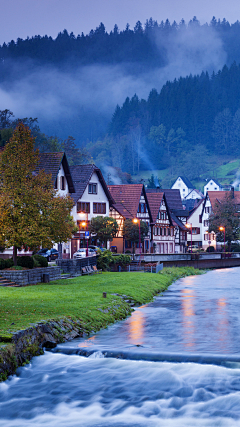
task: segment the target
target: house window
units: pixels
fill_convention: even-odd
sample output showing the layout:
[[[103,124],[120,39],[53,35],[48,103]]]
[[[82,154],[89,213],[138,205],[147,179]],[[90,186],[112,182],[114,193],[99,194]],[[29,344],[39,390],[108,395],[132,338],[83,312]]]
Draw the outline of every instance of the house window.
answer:
[[[162,227],[160,227],[160,234],[162,237]]]
[[[61,181],[61,190],[65,190],[65,177],[63,176],[62,175],[60,179],[61,179],[60,183]]]
[[[90,203],[86,202],[77,202],[77,213],[83,212],[84,213],[90,213]]]
[[[92,183],[88,185],[88,193],[91,194],[97,194],[97,184],[93,183]]]
[[[205,208],[205,213],[211,213],[212,212],[212,208],[213,207],[209,206]]]
[[[204,220],[204,226],[207,227],[209,226],[209,220]]]
[[[166,218],[166,212],[162,211],[160,215],[160,219],[163,220],[167,219]]]
[[[106,203],[93,203],[93,213],[104,214],[106,214]]]
[[[171,234],[171,231],[169,227],[168,229],[168,236],[172,235]]]
[[[166,228],[164,228],[164,236],[166,236]]]
[[[169,253],[173,253],[173,245],[171,242],[169,245]]]
[[[55,189],[58,189],[58,178],[57,176],[55,183]]]
[[[210,240],[211,240],[211,234],[204,234],[204,239],[205,241]]]

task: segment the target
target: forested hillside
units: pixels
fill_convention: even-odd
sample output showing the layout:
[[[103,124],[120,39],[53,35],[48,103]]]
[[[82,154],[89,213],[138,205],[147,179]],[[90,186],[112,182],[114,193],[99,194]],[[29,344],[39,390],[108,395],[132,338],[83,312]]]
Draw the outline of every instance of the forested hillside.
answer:
[[[1,69],[1,75],[8,76],[4,71],[8,68],[6,62],[11,59],[14,60],[25,60],[28,58],[35,60],[42,64],[47,63],[55,64],[66,63],[71,58],[72,62],[70,66],[74,66],[78,63],[85,64],[107,63],[116,64],[123,62],[143,64],[147,68],[154,66],[166,66],[169,61],[167,50],[168,45],[174,44],[177,38],[180,42],[183,37],[189,37],[193,36],[192,29],[200,29],[201,34],[210,35],[209,29],[213,30],[222,42],[223,48],[226,53],[226,63],[230,64],[234,61],[240,61],[240,22],[238,21],[230,25],[225,19],[217,21],[214,16],[209,24],[201,25],[195,16],[188,24],[183,20],[179,23],[174,22],[170,23],[168,19],[159,23],[151,18],[143,24],[139,20],[132,30],[128,23],[125,30],[120,32],[116,24],[112,32],[107,32],[103,23],[86,35],[82,33],[78,35],[70,34],[65,30],[59,33],[56,39],[47,36],[36,36],[25,40],[18,38],[16,42],[13,40],[0,46],[0,57],[2,60]]]
[[[229,24],[225,19],[221,21],[213,18],[211,22],[202,26],[195,17],[187,24],[182,19],[181,23],[149,19],[145,23],[137,22],[134,28],[128,26],[121,32],[116,25],[109,34],[102,23],[89,33],[84,35],[79,27],[79,35],[70,34],[65,30],[59,33],[55,40],[48,36],[36,36],[25,40],[7,41],[0,48],[0,110],[11,109],[17,116],[38,117],[41,129],[50,136],[55,134],[64,139],[71,134],[80,145],[87,140],[94,141],[105,134],[116,105],[121,105],[128,95],[131,99],[135,92],[141,98],[146,98],[151,89],[155,87],[159,93],[166,81],[192,74],[216,72],[226,64],[230,66],[234,61],[240,63],[240,23]]]
[[[208,169],[208,158],[221,155],[236,157],[240,155],[240,66],[233,63],[231,67],[224,66],[222,70],[209,76],[207,72],[200,75],[190,76],[166,83],[159,94],[155,88],[150,93],[147,100],[141,99],[136,95],[132,99],[127,98],[121,107],[117,106],[110,125],[108,136],[100,142],[89,144],[88,148],[94,157],[100,162],[118,166],[123,170],[136,174],[145,169],[161,169],[173,166],[176,173],[184,173],[191,179],[197,178]]]

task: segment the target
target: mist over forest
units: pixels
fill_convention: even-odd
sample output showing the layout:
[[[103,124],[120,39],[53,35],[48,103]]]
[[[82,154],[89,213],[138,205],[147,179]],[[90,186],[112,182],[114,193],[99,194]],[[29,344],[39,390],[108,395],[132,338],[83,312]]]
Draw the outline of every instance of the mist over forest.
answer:
[[[111,33],[107,33],[103,23],[86,35],[75,35],[64,30],[58,34],[57,38],[36,36],[25,40],[19,39],[0,45],[0,110],[10,109],[16,117],[37,117],[41,131],[50,136],[62,138],[59,146],[63,147],[69,136],[74,137],[77,147],[85,147],[96,163],[105,169],[113,166],[126,173],[133,175],[144,169],[162,169],[173,165],[183,174],[195,155],[220,152],[227,154],[232,150],[238,150],[238,131],[240,116],[240,88],[240,25],[239,20],[230,25],[225,19],[221,21],[214,18],[202,26],[195,16],[189,23],[163,21],[159,23],[151,18],[143,24],[138,21],[132,30],[127,23],[125,31],[120,31],[116,25]],[[204,168],[200,155],[199,165],[193,173],[200,176]],[[39,144],[45,138],[41,136]],[[55,140],[46,138],[47,142]],[[227,138],[232,142],[228,145]]]
[[[230,25],[226,20],[218,21],[214,19],[208,24],[200,25],[195,17],[187,25],[183,20],[179,23],[166,21],[159,24],[150,18],[144,25],[138,21],[133,30],[127,25],[125,31],[119,31],[116,24],[112,32],[107,33],[102,23],[87,35],[82,34],[77,36],[64,30],[56,38],[36,36],[25,40],[19,39],[15,42],[5,43],[0,47],[0,109],[9,108],[17,116],[38,117],[41,129],[48,134],[55,135],[65,138],[69,135],[73,135],[80,144],[87,140],[95,140],[106,132],[113,113],[117,104],[121,105],[127,96],[131,97],[136,93],[139,98],[147,98],[151,89],[156,88],[159,92],[166,81],[183,76],[200,73],[205,70],[211,73],[220,69],[226,64],[230,65],[233,61],[240,62],[240,22]]]

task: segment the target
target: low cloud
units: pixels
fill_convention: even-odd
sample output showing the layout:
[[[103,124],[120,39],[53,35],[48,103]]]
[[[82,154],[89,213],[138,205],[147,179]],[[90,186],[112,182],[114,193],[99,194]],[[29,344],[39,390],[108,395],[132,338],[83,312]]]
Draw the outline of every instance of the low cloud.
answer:
[[[132,97],[135,93],[141,98],[147,98],[151,89],[156,88],[159,92],[165,81],[180,77],[205,71],[218,71],[226,63],[226,56],[220,39],[212,27],[194,27],[185,31],[179,32],[177,36],[165,40],[164,45],[158,37],[152,41],[160,49],[164,49],[166,55],[167,65],[162,68],[155,68],[149,71],[141,71],[135,69],[133,64],[109,65],[95,65],[61,69],[48,66],[43,67],[32,63],[18,64],[12,64],[13,70],[11,80],[0,83],[0,109],[9,109],[13,111],[16,117],[37,117],[42,130],[47,133],[65,138],[70,134],[80,142],[86,139],[95,139],[105,132],[117,104],[121,105],[127,96]]]

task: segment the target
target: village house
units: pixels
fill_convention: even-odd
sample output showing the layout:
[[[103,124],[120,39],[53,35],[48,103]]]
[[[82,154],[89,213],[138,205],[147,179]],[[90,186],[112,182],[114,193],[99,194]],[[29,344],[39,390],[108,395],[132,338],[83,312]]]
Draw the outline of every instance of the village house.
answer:
[[[118,223],[119,227],[118,233],[111,243],[113,247],[116,246],[118,252],[124,252],[128,250],[132,251],[132,242],[125,241],[122,234],[123,224],[126,219],[132,219],[136,218],[146,222],[149,227],[149,232],[143,243],[143,247],[141,248],[141,252],[150,252],[151,230],[150,224],[152,223],[152,217],[144,185],[142,184],[125,184],[121,185],[110,185],[108,188],[115,203],[110,207],[109,216],[115,218]],[[139,244],[136,244],[136,253],[140,252]]]
[[[222,244],[217,244],[216,239],[216,235],[212,231],[208,232],[209,224],[209,217],[212,212],[214,212],[214,208],[216,203],[220,203],[227,195],[231,194],[232,198],[234,198],[239,205],[240,203],[240,192],[235,192],[233,187],[231,187],[231,191],[208,191],[205,198],[203,203],[201,216],[202,224],[202,247],[206,250],[208,246],[213,246],[215,250],[220,248]]]
[[[191,244],[197,246],[200,250],[203,246],[202,235],[202,222],[201,218],[203,203],[204,203],[204,199],[201,200],[197,202],[199,203],[190,211],[187,221],[187,223],[192,227],[189,230],[187,237],[188,250],[191,250]]]
[[[86,244],[85,232],[87,232],[91,219],[97,216],[109,216],[109,209],[113,204],[114,201],[109,191],[100,169],[93,164],[83,165],[71,166],[70,169],[75,189],[75,193],[71,195],[75,203],[71,213],[78,226],[79,230],[73,237],[71,241],[70,255],[72,256],[79,248],[86,247],[87,243]],[[95,245],[99,244],[94,236],[90,236],[89,242]]]
[[[184,199],[194,188],[193,184],[189,181],[189,179],[183,176],[179,176],[174,183],[171,188],[172,189],[179,190],[180,192],[181,199]]]
[[[155,253],[164,254],[171,254],[175,253],[175,231],[168,206],[166,200],[165,194],[162,192],[148,192],[147,196],[152,216],[151,239],[153,251]]]
[[[210,179],[206,185],[204,187],[204,196],[206,196],[207,192],[210,191],[223,191],[223,188],[221,184],[215,179]]]

